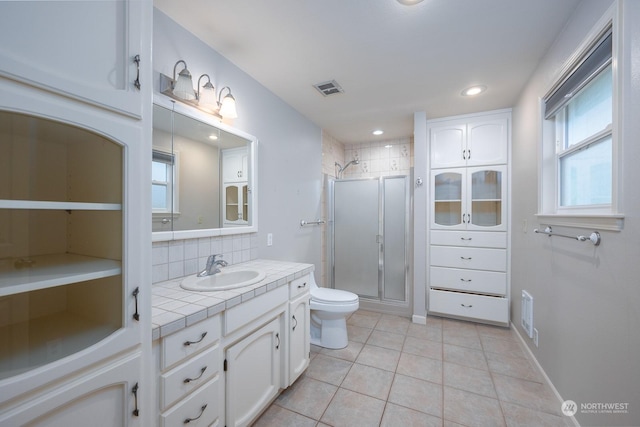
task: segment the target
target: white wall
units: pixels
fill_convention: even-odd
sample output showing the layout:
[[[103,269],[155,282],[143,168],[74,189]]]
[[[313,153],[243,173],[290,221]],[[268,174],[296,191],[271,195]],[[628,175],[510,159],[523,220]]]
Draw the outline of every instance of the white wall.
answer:
[[[538,159],[540,144],[539,98],[544,96],[564,65],[612,2],[600,0],[583,0],[568,23],[531,78],[513,111],[513,157],[512,316],[522,335],[527,336],[519,326],[521,290],[527,289],[534,297],[534,326],[539,330],[539,348],[527,339],[529,347],[563,398],[575,401],[578,405],[577,420],[583,425],[640,425],[640,193],[637,186],[640,181],[640,169],[637,164],[640,154],[640,101],[640,1],[623,0],[624,53],[619,64],[623,69],[622,106],[622,166],[623,174],[622,211],[625,215],[623,231],[602,231],[602,243],[599,247],[566,239],[545,237],[531,232],[540,225],[536,218],[538,194]],[[627,414],[590,414],[581,412],[581,403],[629,403]],[[574,234],[592,231],[558,227],[557,231]]]
[[[255,80],[158,10],[154,9],[153,51],[154,75],[154,91],[158,91],[158,73],[172,76],[174,63],[181,59],[185,60],[195,80],[202,74],[209,74],[216,89],[229,85],[237,102],[238,118],[234,121],[233,126],[258,138],[259,225],[257,256],[263,258],[311,263],[315,264],[318,275],[321,267],[321,229],[317,227],[299,228],[300,220],[311,220],[321,216],[321,129],[268,90]],[[273,233],[273,246],[267,247],[267,233]]]

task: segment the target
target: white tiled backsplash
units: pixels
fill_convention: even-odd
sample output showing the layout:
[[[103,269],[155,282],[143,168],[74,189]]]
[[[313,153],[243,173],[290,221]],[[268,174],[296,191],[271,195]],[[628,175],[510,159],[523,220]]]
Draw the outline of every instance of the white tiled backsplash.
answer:
[[[152,248],[152,284],[197,273],[205,268],[207,258],[213,254],[222,254],[222,258],[231,265],[258,259],[258,244],[257,233],[246,234],[179,240],[164,242],[154,242]]]
[[[346,164],[352,160],[359,160],[359,164],[351,166],[344,170],[343,178],[347,179],[352,178],[365,178],[385,176],[404,175],[409,175],[413,162],[413,146],[411,138],[402,138],[402,139],[373,142],[368,142],[359,144],[345,145],[344,158]]]

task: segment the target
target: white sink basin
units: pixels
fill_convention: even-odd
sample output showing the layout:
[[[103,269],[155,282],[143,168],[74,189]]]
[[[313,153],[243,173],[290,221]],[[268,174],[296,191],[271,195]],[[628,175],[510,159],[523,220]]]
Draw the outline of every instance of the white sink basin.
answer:
[[[184,279],[180,285],[183,289],[194,291],[216,291],[234,289],[254,284],[264,279],[267,274],[263,271],[258,269],[249,268],[245,269],[224,269],[219,273],[209,276],[200,277],[196,276],[190,276]]]

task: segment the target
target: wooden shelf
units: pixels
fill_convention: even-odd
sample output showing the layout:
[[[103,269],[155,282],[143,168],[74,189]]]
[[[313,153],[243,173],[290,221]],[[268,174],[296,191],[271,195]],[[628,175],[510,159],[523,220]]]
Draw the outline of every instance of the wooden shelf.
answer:
[[[54,254],[10,259],[0,260],[0,297],[79,282],[114,276],[122,273],[121,261],[71,254]]]
[[[11,377],[70,355],[82,350],[100,341],[117,330],[117,326],[98,322],[67,312],[61,312],[0,327],[0,337],[11,337],[0,349],[0,379]]]
[[[0,209],[27,209],[50,210],[102,210],[117,211],[122,210],[122,205],[115,203],[98,203],[76,202],[37,201],[33,200],[8,200],[4,199],[0,201]]]

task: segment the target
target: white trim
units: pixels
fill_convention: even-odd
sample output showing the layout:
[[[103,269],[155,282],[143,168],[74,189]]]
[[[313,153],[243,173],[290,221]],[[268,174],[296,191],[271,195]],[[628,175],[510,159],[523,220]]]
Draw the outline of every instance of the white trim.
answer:
[[[427,317],[425,316],[413,315],[412,318],[412,322],[417,324],[426,325],[427,323]]]
[[[560,408],[564,400],[540,364],[522,336],[519,331],[515,324],[512,321],[511,325],[511,329],[515,332],[527,354],[530,361],[532,361],[558,400],[558,407]],[[580,427],[580,425],[574,416],[570,416],[572,417],[568,417],[573,423],[574,427]],[[563,416],[557,415],[560,417],[567,417]]]
[[[613,231],[621,231],[624,227],[624,214],[609,214],[605,215],[589,214],[537,214],[535,215],[541,224],[568,227],[583,228]]]

